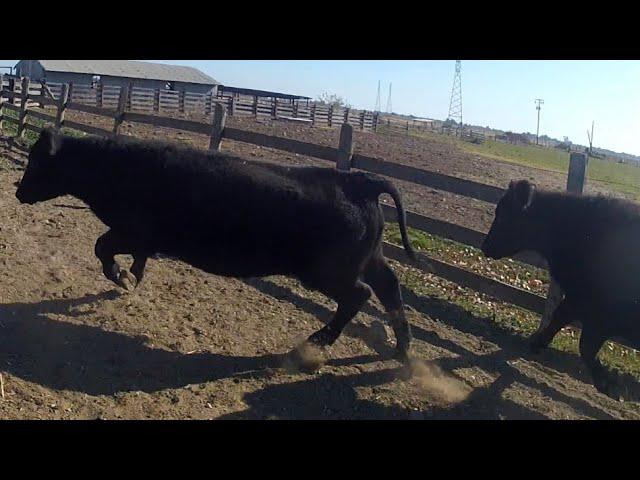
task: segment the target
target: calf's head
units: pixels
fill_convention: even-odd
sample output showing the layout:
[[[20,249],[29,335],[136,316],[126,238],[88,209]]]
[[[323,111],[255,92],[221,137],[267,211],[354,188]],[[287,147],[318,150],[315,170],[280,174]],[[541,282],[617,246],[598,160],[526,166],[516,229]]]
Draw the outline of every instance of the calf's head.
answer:
[[[531,237],[535,234],[529,214],[530,207],[535,195],[535,186],[527,181],[511,181],[507,191],[497,205],[495,212],[495,217],[490,230],[483,242],[481,248],[484,255],[490,258],[497,259],[513,255],[529,247]]]
[[[27,167],[23,176],[17,186],[16,197],[22,203],[34,204],[34,203],[51,199],[64,194],[57,155],[61,140],[59,135],[52,128],[45,128],[36,142],[30,150]]]

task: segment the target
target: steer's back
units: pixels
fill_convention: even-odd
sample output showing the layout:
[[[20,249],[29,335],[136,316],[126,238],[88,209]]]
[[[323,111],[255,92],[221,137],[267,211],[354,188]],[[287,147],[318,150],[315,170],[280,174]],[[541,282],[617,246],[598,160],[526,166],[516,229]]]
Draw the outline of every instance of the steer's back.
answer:
[[[251,161],[221,153],[210,155],[189,149],[163,148],[155,156],[146,151],[145,168],[135,169],[145,177],[136,199],[128,209],[133,224],[144,225],[157,250],[182,259],[213,273],[233,275],[285,274],[308,268],[331,257],[347,264],[371,246],[375,233],[368,228],[371,218],[377,214],[377,205],[363,205],[348,198],[343,187],[347,174],[324,168],[287,167]]]

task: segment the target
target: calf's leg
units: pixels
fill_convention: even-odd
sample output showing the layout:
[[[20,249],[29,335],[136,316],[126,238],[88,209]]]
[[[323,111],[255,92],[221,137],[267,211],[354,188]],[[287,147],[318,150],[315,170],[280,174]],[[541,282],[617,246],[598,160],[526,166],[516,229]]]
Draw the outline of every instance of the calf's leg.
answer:
[[[400,360],[405,361],[408,359],[408,353],[412,337],[410,326],[405,317],[404,306],[399,282],[396,275],[381,254],[377,254],[368,263],[363,276],[365,281],[369,284],[389,315],[396,339],[396,354]]]
[[[530,350],[535,353],[548,346],[559,331],[568,324],[577,319],[576,312],[569,302],[565,298],[556,308],[553,312],[552,317],[548,325],[534,333],[529,339]]]
[[[588,369],[592,377],[595,386],[597,390],[607,395],[611,396],[613,392],[611,390],[612,386],[608,378],[606,370],[597,358],[598,353],[607,338],[593,325],[585,324],[582,329],[579,346],[581,357]]]
[[[102,263],[104,276],[112,281],[117,285],[125,289],[129,289],[127,282],[135,287],[139,284],[143,277],[145,267],[148,256],[140,247],[137,242],[127,235],[124,235],[113,230],[109,230],[97,239],[94,250],[97,257]],[[119,265],[114,258],[116,254],[132,254],[134,257],[134,262],[131,269],[131,273]]]

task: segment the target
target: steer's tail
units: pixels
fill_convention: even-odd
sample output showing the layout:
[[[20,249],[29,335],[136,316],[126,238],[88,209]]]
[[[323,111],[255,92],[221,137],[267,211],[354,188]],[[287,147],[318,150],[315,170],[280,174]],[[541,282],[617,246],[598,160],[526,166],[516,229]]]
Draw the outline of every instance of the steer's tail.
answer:
[[[417,261],[416,254],[409,240],[406,228],[406,216],[400,192],[397,189],[393,183],[379,176],[370,174],[365,174],[374,193],[376,197],[383,193],[389,194],[392,198],[396,206],[399,227],[404,248],[409,258],[415,262]]]

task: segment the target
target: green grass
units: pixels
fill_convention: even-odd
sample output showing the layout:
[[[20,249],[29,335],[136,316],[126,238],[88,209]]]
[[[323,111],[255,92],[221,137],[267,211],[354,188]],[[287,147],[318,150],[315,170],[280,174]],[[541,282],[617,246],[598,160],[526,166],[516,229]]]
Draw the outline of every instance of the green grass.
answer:
[[[517,145],[488,140],[481,144],[474,144],[455,137],[432,132],[415,131],[410,131],[410,135],[441,143],[447,143],[455,146],[465,152],[500,161],[566,174],[569,166],[569,155],[567,151],[532,145]],[[632,196],[636,200],[640,200],[640,168],[631,165],[618,163],[602,159],[590,158],[587,169],[587,180],[602,182],[605,187],[613,191]],[[383,126],[380,130],[383,134],[385,130]]]
[[[29,148],[36,142],[39,137],[39,134],[30,130],[24,130],[23,137],[18,141]],[[18,126],[17,124],[5,121],[3,124],[3,133],[9,136],[13,136],[17,135]],[[47,122],[43,120],[28,115],[26,120],[29,124],[43,128]],[[67,135],[78,137],[82,137],[87,135],[87,133],[63,127],[60,131]],[[4,108],[1,113],[6,117],[19,118],[19,114],[17,112]]]
[[[566,151],[538,146],[514,145],[489,140],[482,144],[478,145],[458,140],[458,145],[462,150],[498,160],[536,168],[564,173],[568,172],[569,160],[569,155]],[[587,176],[589,180],[602,182],[610,189],[618,192],[632,195],[635,199],[640,199],[640,168],[631,165],[618,163],[602,159],[590,158],[587,169]]]

